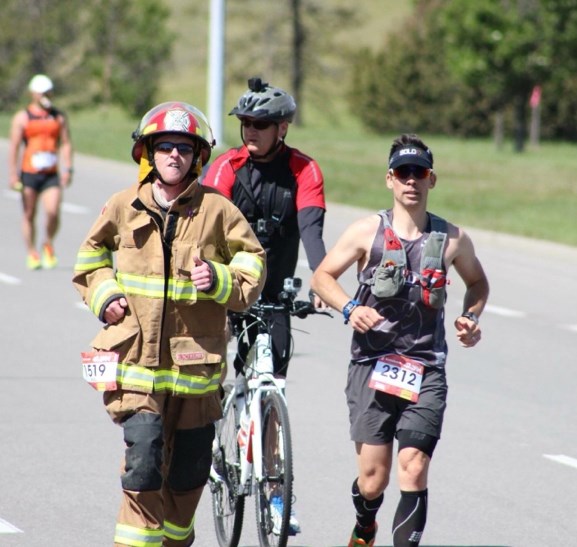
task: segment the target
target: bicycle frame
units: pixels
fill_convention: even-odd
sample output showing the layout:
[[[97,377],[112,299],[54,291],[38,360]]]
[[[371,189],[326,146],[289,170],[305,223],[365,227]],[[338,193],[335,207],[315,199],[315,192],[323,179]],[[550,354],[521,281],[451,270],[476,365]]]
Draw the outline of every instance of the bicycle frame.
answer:
[[[275,378],[271,373],[263,373],[248,380],[248,395],[247,399],[249,424],[248,437],[248,443],[246,449],[241,450],[240,487],[239,495],[252,495],[253,478],[257,481],[263,480],[263,453],[261,441],[262,437],[262,418],[261,411],[263,398],[268,392],[275,391],[280,395],[286,404],[284,393],[286,383],[285,379]]]

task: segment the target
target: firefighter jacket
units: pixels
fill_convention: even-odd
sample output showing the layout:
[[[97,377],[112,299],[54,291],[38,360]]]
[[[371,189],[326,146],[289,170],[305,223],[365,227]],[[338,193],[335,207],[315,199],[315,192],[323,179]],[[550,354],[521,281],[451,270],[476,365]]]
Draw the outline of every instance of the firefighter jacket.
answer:
[[[225,361],[227,341],[225,336],[226,310],[243,311],[257,300],[265,280],[265,253],[241,212],[227,199],[214,190],[202,187],[194,181],[164,214],[152,198],[152,183],[138,184],[111,196],[78,251],[73,282],[88,307],[102,321],[108,304],[123,296],[128,302],[127,314],[119,323],[105,326],[91,343],[95,350],[113,351],[118,354],[117,382],[118,388],[146,393],[165,391],[180,396],[205,396],[217,392]],[[213,271],[213,285],[209,292],[197,291],[190,278],[195,254],[209,264]]]

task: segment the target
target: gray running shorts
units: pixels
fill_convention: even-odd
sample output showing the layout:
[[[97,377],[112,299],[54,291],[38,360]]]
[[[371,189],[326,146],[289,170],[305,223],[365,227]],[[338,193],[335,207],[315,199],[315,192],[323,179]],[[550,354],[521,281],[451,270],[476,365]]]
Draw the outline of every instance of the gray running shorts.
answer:
[[[426,367],[418,401],[414,403],[393,395],[387,394],[369,387],[369,381],[376,361],[349,364],[347,385],[345,391],[349,412],[351,441],[375,445],[387,444],[393,440],[399,430],[417,431],[440,439],[448,389],[446,379],[445,368]]]

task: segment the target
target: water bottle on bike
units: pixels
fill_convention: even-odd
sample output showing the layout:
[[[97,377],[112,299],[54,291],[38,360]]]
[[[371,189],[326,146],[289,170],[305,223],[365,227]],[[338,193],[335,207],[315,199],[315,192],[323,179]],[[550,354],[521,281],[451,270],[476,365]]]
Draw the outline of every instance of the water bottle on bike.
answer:
[[[268,373],[272,374],[274,370],[270,334],[266,333],[261,333],[257,335],[255,343],[256,349],[256,373],[259,374]]]

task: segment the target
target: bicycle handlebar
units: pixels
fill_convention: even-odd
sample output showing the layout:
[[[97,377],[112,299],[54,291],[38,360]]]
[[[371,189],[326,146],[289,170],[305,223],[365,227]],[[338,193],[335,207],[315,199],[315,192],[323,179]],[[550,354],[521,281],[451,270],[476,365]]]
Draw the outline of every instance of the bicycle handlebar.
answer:
[[[277,313],[285,313],[288,315],[303,318],[313,314],[327,315],[332,318],[332,314],[328,310],[316,308],[313,303],[309,301],[297,300],[288,297],[279,303],[257,302],[244,312],[233,312],[233,315],[243,317],[265,318]]]

